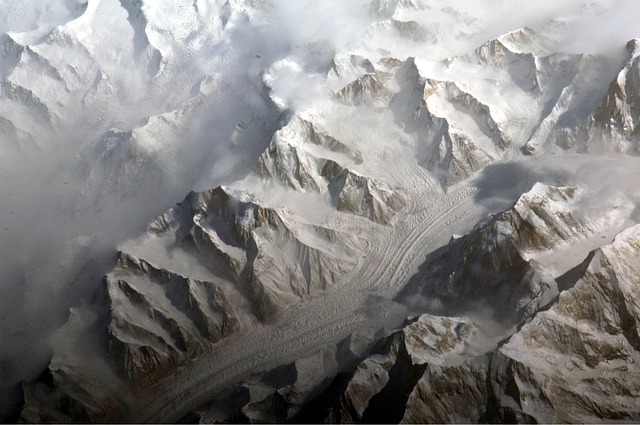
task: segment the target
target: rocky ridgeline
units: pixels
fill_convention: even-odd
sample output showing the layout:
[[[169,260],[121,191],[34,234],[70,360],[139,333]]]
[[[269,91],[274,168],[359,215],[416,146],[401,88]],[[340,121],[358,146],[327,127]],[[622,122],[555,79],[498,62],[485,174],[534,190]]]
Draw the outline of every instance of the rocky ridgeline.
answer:
[[[296,116],[288,125],[276,133],[267,149],[258,160],[254,171],[261,179],[280,184],[289,189],[301,191],[307,189],[330,196],[331,204],[339,211],[364,217],[381,224],[389,224],[395,215],[405,207],[406,200],[402,190],[377,179],[366,176],[348,167],[361,164],[363,160],[362,155],[331,136],[319,130],[311,122]],[[315,152],[310,153],[308,143]]]

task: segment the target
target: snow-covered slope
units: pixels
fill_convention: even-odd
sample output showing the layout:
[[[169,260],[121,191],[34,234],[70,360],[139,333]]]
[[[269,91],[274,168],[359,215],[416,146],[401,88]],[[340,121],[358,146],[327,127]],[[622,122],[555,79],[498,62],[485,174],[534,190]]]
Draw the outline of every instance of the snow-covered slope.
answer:
[[[639,353],[637,324],[639,319],[638,298],[638,257],[640,253],[640,227],[634,226],[620,233],[611,244],[594,251],[588,256],[586,269],[573,288],[561,294],[556,305],[547,312],[542,312],[504,345],[499,352],[530,377],[530,386],[540,388],[534,392],[539,400],[535,407],[526,401],[533,391],[522,388],[520,399],[522,410],[542,421],[559,421],[584,422],[608,419],[638,420],[640,409],[638,402],[637,369],[634,365],[638,360]]]

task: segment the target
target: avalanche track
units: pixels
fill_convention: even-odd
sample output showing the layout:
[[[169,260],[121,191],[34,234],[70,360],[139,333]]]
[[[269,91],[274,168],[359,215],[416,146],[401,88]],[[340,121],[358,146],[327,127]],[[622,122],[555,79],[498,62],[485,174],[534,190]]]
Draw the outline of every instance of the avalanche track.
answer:
[[[407,309],[390,300],[411,276],[426,253],[446,243],[451,234],[467,230],[478,221],[480,212],[473,200],[474,186],[459,186],[444,196],[424,189],[425,185],[414,185],[416,193],[411,194],[412,203],[393,228],[386,228],[386,233],[380,232],[376,243],[369,243],[370,250],[361,257],[361,266],[343,280],[334,291],[310,298],[280,316],[275,323],[257,328],[244,335],[226,340],[182,370],[177,371],[132,402],[123,420],[136,423],[175,422],[225,389],[251,375],[303,357],[340,340],[352,333],[380,329],[390,329],[398,326],[406,319]]]

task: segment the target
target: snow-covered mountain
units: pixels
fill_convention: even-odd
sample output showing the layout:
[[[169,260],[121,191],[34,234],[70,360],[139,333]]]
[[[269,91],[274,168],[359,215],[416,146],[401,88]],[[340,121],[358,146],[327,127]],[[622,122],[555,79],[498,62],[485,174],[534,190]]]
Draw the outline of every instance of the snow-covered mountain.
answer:
[[[431,254],[428,259],[399,295],[405,302],[430,303],[438,304],[442,310],[452,313],[473,310],[474,305],[484,304],[485,308],[495,311],[502,322],[524,320],[547,305],[559,293],[554,274],[567,267],[556,261],[551,268],[547,261],[569,247],[575,256],[586,255],[593,239],[600,239],[613,229],[623,229],[634,209],[634,203],[618,201],[604,207],[605,214],[590,215],[584,207],[584,193],[577,187],[552,187],[537,183],[530,192],[523,194],[511,209],[498,215],[466,236],[452,239],[447,246]],[[568,268],[574,265],[568,260]]]
[[[392,422],[427,423],[470,422],[584,422],[637,421],[640,414],[637,379],[638,343],[638,283],[639,227],[635,225],[618,234],[612,243],[592,251],[572,275],[570,284],[547,311],[542,311],[506,340],[496,342],[497,348],[480,355],[477,340],[483,326],[470,319],[423,315],[399,331],[384,338],[354,370],[332,406],[326,410],[327,418],[338,422],[370,422],[374,418]]]
[[[637,188],[638,55],[636,22],[640,9],[633,1],[497,2],[334,0],[318,5],[282,0],[247,1],[49,0],[34,5],[11,0],[0,14],[0,176],[3,290],[9,295],[0,304],[1,418],[31,422],[144,422],[177,421],[493,422],[638,420],[636,297],[640,192]],[[617,17],[620,23],[614,35],[602,17]]]

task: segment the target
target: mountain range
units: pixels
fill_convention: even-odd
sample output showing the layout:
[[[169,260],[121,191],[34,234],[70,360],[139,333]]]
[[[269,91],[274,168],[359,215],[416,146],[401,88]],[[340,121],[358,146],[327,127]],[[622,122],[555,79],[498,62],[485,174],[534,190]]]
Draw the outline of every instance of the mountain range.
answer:
[[[432,0],[359,0],[312,5],[284,0],[175,1],[125,0],[47,0],[36,6],[10,0],[0,19],[0,176],[3,288],[0,361],[0,418],[7,422],[292,422],[297,423],[603,422],[640,420],[640,196],[635,180],[639,174],[640,40],[632,36],[640,9],[632,2],[544,2],[536,8],[521,2],[483,0],[473,4]],[[613,35],[603,17],[626,15]]]

